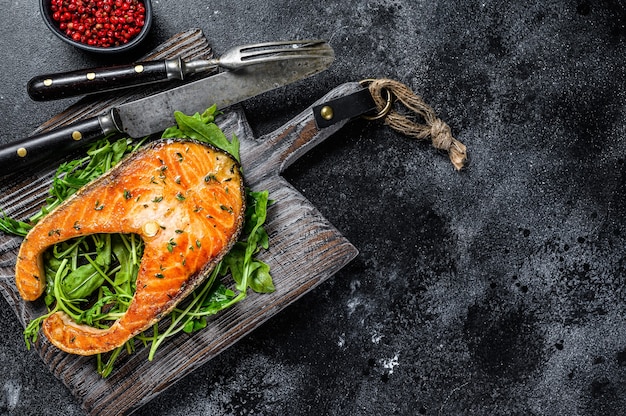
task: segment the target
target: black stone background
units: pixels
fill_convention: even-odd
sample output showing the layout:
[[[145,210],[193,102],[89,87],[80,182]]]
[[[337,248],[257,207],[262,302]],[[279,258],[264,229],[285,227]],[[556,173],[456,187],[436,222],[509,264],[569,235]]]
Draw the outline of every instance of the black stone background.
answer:
[[[0,117],[3,125],[2,143],[22,137],[75,100],[41,103],[29,101],[24,86],[33,75],[109,63],[128,62],[182,30],[201,27],[218,55],[230,46],[263,40],[326,37],[336,50],[337,60],[329,70],[312,79],[247,102],[244,108],[257,135],[280,126],[336,85],[371,77],[389,77],[407,84],[435,108],[469,150],[471,163],[465,171],[456,173],[444,154],[375,123],[356,120],[290,167],[285,176],[360,250],[360,255],[344,269],[242,341],[135,413],[142,415],[626,415],[626,288],[625,212],[626,208],[626,4],[623,0],[481,1],[430,1],[388,0],[318,2],[216,0],[154,1],[155,24],[144,49],[113,59],[89,55],[64,45],[44,28],[35,1],[0,0]],[[20,326],[5,301],[0,299],[0,415],[79,415],[83,413],[71,394],[23,344]]]

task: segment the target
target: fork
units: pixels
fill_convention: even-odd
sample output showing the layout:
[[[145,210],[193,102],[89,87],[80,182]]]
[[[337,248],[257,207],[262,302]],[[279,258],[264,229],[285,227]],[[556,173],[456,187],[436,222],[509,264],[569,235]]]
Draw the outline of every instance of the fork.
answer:
[[[129,65],[83,69],[75,71],[41,75],[32,78],[27,85],[28,94],[35,101],[51,100],[98,93],[173,80],[184,80],[191,75],[215,70],[219,67],[232,71],[266,62],[290,59],[303,59],[334,58],[334,50],[325,40],[292,40],[250,44],[231,48],[220,57],[212,59],[197,59],[186,61],[179,57],[165,60],[140,62]]]

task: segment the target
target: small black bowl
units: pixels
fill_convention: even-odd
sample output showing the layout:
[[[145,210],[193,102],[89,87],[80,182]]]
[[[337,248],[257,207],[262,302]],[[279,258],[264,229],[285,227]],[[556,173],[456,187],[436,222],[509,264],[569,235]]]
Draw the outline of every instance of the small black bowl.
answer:
[[[144,4],[145,12],[144,24],[139,33],[134,35],[129,41],[118,46],[99,46],[91,45],[74,40],[61,30],[58,22],[53,19],[52,2],[51,0],[40,0],[39,4],[41,14],[45,23],[52,32],[63,41],[75,47],[86,51],[105,54],[109,54],[125,52],[139,45],[145,39],[149,32],[152,24],[152,6],[150,0],[140,0]]]

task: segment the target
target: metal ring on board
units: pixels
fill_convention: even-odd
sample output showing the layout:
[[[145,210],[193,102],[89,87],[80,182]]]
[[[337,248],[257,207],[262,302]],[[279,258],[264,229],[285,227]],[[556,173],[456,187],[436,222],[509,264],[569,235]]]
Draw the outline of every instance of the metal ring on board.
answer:
[[[392,93],[387,89],[383,88],[387,95],[386,103],[383,109],[380,110],[376,115],[370,116],[362,115],[361,117],[367,120],[371,121],[380,119],[384,117],[388,114],[391,109],[393,101]],[[358,82],[364,87],[369,84],[376,80],[374,79],[365,79]]]

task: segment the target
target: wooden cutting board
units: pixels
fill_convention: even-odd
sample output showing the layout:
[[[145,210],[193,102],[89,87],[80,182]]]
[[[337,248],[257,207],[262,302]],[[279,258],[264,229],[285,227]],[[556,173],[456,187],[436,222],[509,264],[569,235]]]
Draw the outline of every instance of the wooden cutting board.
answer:
[[[182,334],[161,346],[152,362],[147,361],[147,349],[141,348],[132,355],[121,357],[109,378],[103,380],[95,370],[95,358],[70,355],[56,349],[42,335],[34,348],[56,377],[64,383],[89,415],[111,415],[130,414],[189,373],[207,362],[303,295],[330,277],[357,255],[357,250],[316,209],[313,205],[280,176],[285,169],[307,151],[342,127],[342,123],[321,130],[317,130],[310,107],[277,131],[255,139],[240,107],[233,107],[217,121],[229,138],[233,132],[240,139],[242,163],[247,183],[253,190],[269,190],[273,204],[269,207],[266,228],[270,238],[270,249],[258,256],[270,265],[276,289],[275,293],[262,295],[251,293],[245,300],[234,307],[217,315],[206,329],[192,335]],[[10,217],[25,219],[39,210],[45,200],[52,176],[58,163],[48,161],[28,173],[2,178],[0,206]],[[46,310],[41,302],[23,302],[19,296],[14,283],[14,266],[21,239],[0,233],[0,290],[23,325]],[[113,94],[104,98],[84,99],[44,124],[39,130],[45,130],[100,113],[110,106],[142,97],[162,87],[152,87],[151,91],[145,90]],[[200,30],[190,30],[174,37],[145,58],[162,59],[179,55],[185,59],[212,56],[211,48]],[[342,85],[317,102],[352,92],[359,88],[358,83]]]

